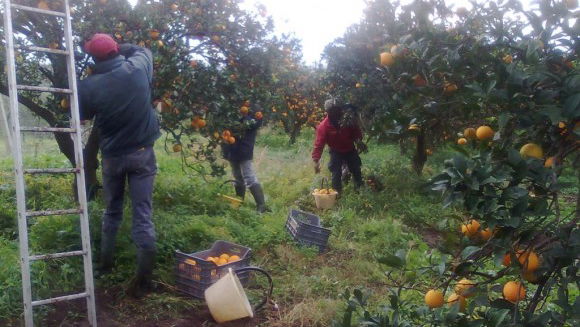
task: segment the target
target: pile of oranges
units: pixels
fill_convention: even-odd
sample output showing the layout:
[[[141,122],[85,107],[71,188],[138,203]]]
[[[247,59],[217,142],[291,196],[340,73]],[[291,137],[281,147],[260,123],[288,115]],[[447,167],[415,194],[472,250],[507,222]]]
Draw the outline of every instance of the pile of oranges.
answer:
[[[218,266],[221,266],[230,263],[235,262],[240,260],[240,257],[237,255],[230,255],[226,253],[224,253],[219,256],[215,256],[215,257],[210,256],[205,260],[212,262]]]
[[[338,193],[337,191],[331,188],[326,189],[324,188],[322,189],[315,189],[313,192],[313,194],[318,195],[333,195]]]

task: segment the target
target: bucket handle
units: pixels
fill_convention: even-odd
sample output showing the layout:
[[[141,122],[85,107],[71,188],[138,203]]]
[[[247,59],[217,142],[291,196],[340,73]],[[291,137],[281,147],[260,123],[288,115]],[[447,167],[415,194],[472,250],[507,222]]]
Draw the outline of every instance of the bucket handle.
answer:
[[[263,274],[267,277],[269,284],[269,288],[266,297],[260,303],[256,305],[253,309],[254,312],[261,310],[264,305],[269,302],[272,296],[273,290],[273,281],[271,275],[263,269],[258,267],[253,266],[249,266],[249,267],[240,268],[235,270],[236,274],[248,271],[255,271],[259,272]]]

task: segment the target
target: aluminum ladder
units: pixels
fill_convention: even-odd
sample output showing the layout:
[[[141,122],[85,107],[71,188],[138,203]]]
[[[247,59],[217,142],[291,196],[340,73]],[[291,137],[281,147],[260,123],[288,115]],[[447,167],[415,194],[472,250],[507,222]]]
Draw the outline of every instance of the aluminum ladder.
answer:
[[[82,146],[82,138],[78,100],[70,9],[68,0],[64,0],[64,12],[25,6],[13,3],[9,0],[4,0],[4,30],[6,42],[6,51],[9,95],[10,117],[10,134],[12,134],[17,203],[20,258],[22,278],[24,317],[25,327],[33,327],[33,308],[38,306],[77,299],[86,299],[89,326],[97,326],[89,226]],[[42,52],[66,56],[68,83],[68,89],[17,84],[16,75],[15,50],[12,15],[12,10],[29,12],[41,15],[48,15],[64,19],[65,50],[38,47],[34,46],[19,49],[30,51]],[[74,256],[83,256],[85,290],[81,293],[40,300],[32,300],[30,265],[31,261],[46,260]],[[58,253],[33,255],[29,254],[28,233],[28,220],[37,217],[57,215],[79,215],[82,245],[82,250]],[[25,189],[26,189],[24,176],[29,174],[33,175],[42,174],[75,174],[77,187],[78,208],[70,209],[35,211],[28,211],[26,207]],[[23,162],[21,132],[40,133],[68,133],[73,138],[76,167],[72,168],[34,169],[25,169]],[[19,105],[18,90],[57,93],[64,94],[69,97],[71,116],[69,128],[42,127],[21,127],[18,113]]]

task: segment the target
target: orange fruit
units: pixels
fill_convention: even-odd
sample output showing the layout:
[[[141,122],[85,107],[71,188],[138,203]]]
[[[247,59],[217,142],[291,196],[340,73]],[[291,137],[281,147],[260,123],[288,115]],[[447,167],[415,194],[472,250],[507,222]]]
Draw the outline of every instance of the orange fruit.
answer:
[[[444,84],[444,89],[443,93],[446,95],[449,95],[453,93],[458,90],[458,86],[456,84],[447,82],[445,83]]]
[[[505,254],[502,261],[502,265],[503,265],[507,267],[509,267],[511,264],[511,252],[510,254],[509,252]]]
[[[427,81],[419,74],[415,74],[417,75],[414,75],[412,79],[413,79],[414,85],[417,87],[423,87],[427,85]]]
[[[428,291],[425,295],[425,301],[426,305],[430,308],[437,308],[442,307],[445,301],[444,300],[444,296],[442,292],[441,291],[432,289]]]
[[[475,139],[476,137],[476,132],[475,128],[473,128],[469,127],[471,128],[466,128],[463,133],[464,137],[468,139]]]
[[[526,290],[524,286],[519,282],[513,281],[509,281],[504,285],[503,290],[503,295],[504,299],[513,303],[516,303],[524,299],[526,295]]]
[[[478,232],[480,227],[480,223],[476,220],[472,219],[468,223],[464,224],[461,225],[461,232],[466,236],[471,238],[471,237],[475,236]]]
[[[544,167],[549,168],[553,168],[555,165],[555,157],[552,156],[552,157],[547,158],[544,164]]]
[[[233,255],[229,257],[228,262],[232,262],[239,261],[240,259],[240,257],[236,255]]]
[[[50,10],[50,8],[47,2],[43,0],[42,0],[37,3],[37,8],[45,10]]]
[[[176,3],[174,3],[170,6],[172,11],[177,11],[179,7]]]
[[[236,141],[235,137],[231,136],[227,138],[227,143],[232,144],[234,144]]]
[[[384,52],[380,54],[380,62],[381,66],[388,66],[388,67],[392,66],[395,62],[394,57],[391,53],[387,52]]]
[[[362,84],[360,83],[356,83],[355,86],[357,88],[361,88],[362,86]]]
[[[540,261],[538,255],[533,251],[525,251],[522,250],[518,251],[517,256],[519,262],[524,270],[525,271],[534,271],[538,269],[540,264]]]
[[[465,297],[462,296],[455,293],[453,293],[448,297],[447,302],[450,307],[458,303],[459,305],[459,311],[463,312],[465,310],[466,306],[466,301]]]
[[[192,259],[189,258],[185,260],[185,263],[189,265],[196,265],[196,261]]]
[[[155,40],[160,37],[160,33],[159,31],[155,29],[151,29],[150,31],[149,29],[149,34],[150,38]]]
[[[511,55],[508,54],[506,55],[501,59],[507,64],[511,64],[513,61],[513,57]]]
[[[490,228],[487,228],[480,231],[479,234],[482,240],[486,241],[490,239],[492,235],[492,232]]]
[[[222,137],[225,139],[231,136],[231,132],[228,130],[224,130],[222,133]]]
[[[457,283],[454,289],[455,293],[462,296],[467,297],[474,295],[474,293],[472,292],[468,292],[468,290],[474,287],[475,283],[470,280],[464,278]]]
[[[172,150],[173,148],[173,152],[181,152],[182,150],[182,145],[178,144],[174,144]]]
[[[460,138],[457,140],[457,144],[460,145],[466,145],[468,142],[466,138]]]
[[[69,100],[67,98],[63,98],[60,102],[60,104],[61,108],[66,109],[68,109],[70,106]]]
[[[248,107],[244,105],[244,107],[243,105],[240,109],[240,113],[243,115],[247,115],[249,112],[249,107]]]
[[[230,257],[228,254],[224,253],[222,254],[221,254],[219,258],[222,259],[228,260]]]
[[[476,135],[477,139],[482,140],[486,140],[492,138],[494,138],[493,137],[495,133],[491,127],[487,126],[480,126],[476,131]]]
[[[521,147],[520,151],[520,155],[524,158],[531,158],[542,159],[543,157],[543,149],[539,145],[532,143],[528,143]]]
[[[219,258],[215,263],[219,266],[220,266],[224,265],[228,263],[227,259],[223,258]]]
[[[566,127],[566,123],[562,121],[558,123],[558,127],[561,129],[564,129]]]
[[[261,112],[256,112],[255,114],[255,118],[259,120],[263,119],[263,113]]]

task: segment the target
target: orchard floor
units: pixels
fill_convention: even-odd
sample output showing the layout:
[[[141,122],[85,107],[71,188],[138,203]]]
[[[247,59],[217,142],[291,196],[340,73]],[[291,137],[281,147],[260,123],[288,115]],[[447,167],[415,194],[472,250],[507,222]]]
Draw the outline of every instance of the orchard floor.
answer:
[[[279,306],[279,312],[268,308],[258,314],[256,319],[221,326],[242,326],[303,327],[328,326],[340,318],[347,301],[341,296],[347,289],[362,288],[369,294],[369,302],[379,304],[388,299],[389,289],[400,278],[428,283],[433,276],[416,275],[413,271],[426,264],[428,255],[436,247],[443,247],[458,242],[457,225],[462,213],[442,208],[438,195],[431,193],[425,186],[426,179],[439,170],[444,159],[450,156],[449,152],[437,148],[425,167],[424,177],[417,177],[410,168],[409,159],[401,155],[397,146],[370,143],[370,152],[362,155],[365,175],[382,183],[381,191],[367,186],[358,194],[348,186],[337,207],[323,212],[315,210],[311,189],[319,187],[321,176],[314,175],[310,159],[312,131],[305,131],[295,145],[288,145],[286,136],[273,130],[263,130],[260,134],[254,162],[272,211],[262,216],[256,215],[252,197],[237,211],[215,197],[218,192],[230,194],[234,191],[221,185],[230,177],[204,179],[183,166],[181,154],[164,152],[162,139],[157,145],[159,172],[154,193],[155,221],[158,237],[158,250],[156,279],[162,290],[141,300],[127,298],[123,290],[134,272],[135,249],[130,239],[130,207],[126,205],[125,218],[117,243],[116,268],[110,276],[96,281],[99,326],[159,327],[172,326],[216,326],[203,302],[179,295],[174,286],[174,251],[194,252],[208,248],[216,240],[226,240],[253,248],[252,264],[268,270],[275,280],[274,299]],[[22,311],[13,183],[10,159],[0,159],[0,276],[0,326],[20,326]],[[33,280],[36,299],[73,292],[82,285],[80,264],[62,259],[35,267]],[[298,208],[318,214],[326,227],[332,228],[328,251],[322,254],[312,249],[297,247],[283,228],[290,208]],[[31,252],[57,252],[73,249],[78,240],[73,220],[56,216],[53,220],[40,220],[30,226]],[[54,177],[42,177],[29,190],[29,198],[35,209],[65,207],[73,201],[68,181]],[[83,301],[69,305],[62,304],[34,311],[39,326],[86,326]],[[50,139],[46,140],[28,140],[27,155],[29,166],[66,166],[66,161],[59,155]],[[100,222],[103,209],[102,194],[98,194],[97,199],[90,204],[90,219],[94,258],[99,255]],[[406,250],[407,267],[405,271],[387,276],[389,268],[377,260],[400,249]],[[422,297],[420,292],[407,292],[406,299],[420,303]],[[252,300],[259,298],[259,291],[252,291]]]

